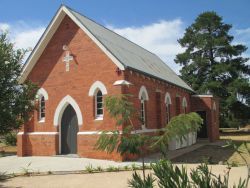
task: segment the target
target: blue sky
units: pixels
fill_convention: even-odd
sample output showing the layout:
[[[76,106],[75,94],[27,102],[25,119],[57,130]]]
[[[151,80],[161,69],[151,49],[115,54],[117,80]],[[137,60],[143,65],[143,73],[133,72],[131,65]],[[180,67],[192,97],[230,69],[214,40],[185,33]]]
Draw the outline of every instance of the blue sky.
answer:
[[[192,23],[197,16],[201,12],[213,10],[223,17],[224,22],[234,25],[231,32],[235,37],[235,43],[243,43],[250,48],[250,0],[162,0],[108,0],[104,1],[92,0],[44,0],[38,1],[24,0],[20,1],[16,0],[1,0],[0,5],[0,29],[9,29],[11,40],[16,43],[16,46],[23,48],[33,47],[58,8],[62,3],[76,10],[102,24],[114,30],[120,34],[126,37],[158,55],[178,73],[179,67],[173,63],[174,56],[184,50],[176,43],[177,39],[183,36],[185,28]],[[250,49],[243,55],[250,56]]]

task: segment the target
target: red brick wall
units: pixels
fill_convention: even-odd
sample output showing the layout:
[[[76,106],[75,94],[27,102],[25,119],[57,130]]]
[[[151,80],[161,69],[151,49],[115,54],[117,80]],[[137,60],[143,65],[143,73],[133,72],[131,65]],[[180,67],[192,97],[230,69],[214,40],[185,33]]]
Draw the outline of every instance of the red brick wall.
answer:
[[[172,103],[170,106],[170,117],[177,115],[176,112],[183,113],[182,100],[185,96],[188,104],[186,111],[187,113],[191,111],[191,94],[185,90],[162,81],[157,80],[134,71],[127,70],[118,75],[116,71],[117,67],[101,50],[67,15],[62,22],[27,78],[36,83],[47,91],[49,98],[46,102],[46,119],[44,123],[38,123],[38,112],[34,112],[33,118],[25,126],[23,130],[25,133],[18,136],[18,156],[29,155],[54,155],[59,153],[58,135],[37,135],[25,134],[28,132],[59,132],[59,126],[54,126],[53,122],[55,111],[59,103],[65,96],[70,95],[78,104],[82,114],[83,120],[83,125],[79,127],[79,131],[91,131],[112,130],[116,128],[115,120],[110,118],[104,109],[104,120],[95,120],[94,111],[94,101],[93,97],[88,96],[89,89],[94,82],[98,80],[105,84],[109,96],[122,93],[129,93],[133,95],[132,101],[139,112],[140,108],[139,91],[143,84],[146,88],[150,99],[146,103],[146,128],[151,129],[160,128],[166,126],[166,119],[165,96],[166,92],[170,93]],[[93,147],[97,139],[98,135],[78,135],[78,154],[85,157],[123,160],[118,154],[107,155],[106,153],[94,150]],[[65,55],[65,53],[62,48],[66,43],[75,59],[70,62],[70,72],[65,72],[65,64],[62,60]],[[124,79],[134,84],[130,87],[124,86],[114,86],[113,83],[117,80],[122,80]],[[141,123],[134,119],[133,121],[137,129],[141,129]],[[176,97],[180,96],[180,105],[176,108]]]
[[[172,103],[170,106],[170,116],[172,117],[176,115],[176,102],[175,97],[178,96],[180,97],[180,113],[184,113],[184,109],[182,107],[182,101],[183,97],[186,97],[187,103],[187,113],[191,111],[190,104],[190,100],[191,94],[185,90],[175,86],[168,84],[165,82],[154,79],[146,76],[137,72],[129,70],[125,70],[125,79],[132,83],[132,85],[124,89],[124,93],[128,93],[133,95],[132,101],[135,105],[136,109],[138,109],[138,114],[139,112],[140,106],[139,93],[141,86],[145,86],[149,95],[149,99],[146,103],[146,127],[149,129],[153,129],[163,127],[166,125],[166,117],[165,96],[166,92],[170,93]],[[139,130],[141,123],[135,120],[134,121],[136,126]],[[156,98],[160,96],[160,99],[158,99],[158,105],[156,99]],[[160,114],[156,113],[159,112]]]
[[[28,76],[29,79],[36,83],[47,91],[49,98],[46,102],[46,119],[44,123],[39,123],[37,111],[35,112],[30,122],[25,125],[25,131],[30,132],[58,132],[58,126],[54,126],[53,122],[55,111],[59,103],[65,96],[70,95],[78,104],[82,113],[83,121],[83,125],[79,127],[79,131],[111,130],[115,128],[115,121],[109,117],[106,111],[104,111],[104,121],[96,121],[94,115],[94,102],[93,97],[88,96],[89,89],[94,82],[98,80],[102,82],[107,89],[108,95],[118,94],[121,93],[121,87],[113,86],[113,83],[117,80],[123,80],[123,74],[118,75],[116,71],[117,67],[89,37],[67,16],[66,16],[50,41],[34,67]],[[56,151],[51,152],[44,149],[38,152],[39,148],[32,147],[29,149],[28,147],[32,146],[44,141],[41,137],[36,135],[37,136],[25,136],[28,138],[26,143],[24,144],[27,151],[26,155],[44,155],[55,154]],[[74,60],[70,62],[70,72],[65,72],[65,64],[62,60],[65,55],[65,53],[62,48],[66,43],[74,57]],[[22,150],[20,143],[18,146],[18,150]],[[19,151],[20,155],[23,152]]]
[[[94,149],[93,149],[99,136],[100,135],[78,135],[78,141],[77,139],[78,145],[78,154],[83,157],[99,159],[110,159],[118,161],[122,161],[123,160],[120,154],[113,152],[115,153],[108,154],[107,152],[101,151]]]
[[[89,130],[109,129],[114,127],[111,119],[105,116],[104,121],[94,121],[93,104],[93,97],[89,97],[88,93],[91,86],[97,79],[103,82],[107,89],[109,95],[112,94],[117,94],[121,92],[120,88],[112,85],[116,80],[124,78],[122,75],[118,76],[116,72],[116,66],[75,23],[73,23],[69,17],[65,17],[61,24],[33,69],[28,78],[43,88],[48,92],[49,99],[46,103],[46,123],[38,123],[37,118],[37,114],[34,115],[34,125],[29,127],[34,131],[57,131],[57,127],[52,126],[55,110],[60,101],[67,95],[73,97],[78,104],[81,110],[83,118],[83,126],[80,127],[80,131]],[[65,54],[61,47],[65,44],[68,46],[74,57],[74,61],[70,63],[70,72],[65,72],[65,65],[62,61]]]
[[[192,111],[196,112],[197,111],[206,111],[206,116],[207,120],[206,124],[207,124],[208,137],[210,141],[214,141],[219,139],[219,102],[217,98],[205,96],[199,96],[201,97],[194,96],[191,101],[192,105]],[[213,109],[213,104],[215,103],[216,105],[216,110]]]

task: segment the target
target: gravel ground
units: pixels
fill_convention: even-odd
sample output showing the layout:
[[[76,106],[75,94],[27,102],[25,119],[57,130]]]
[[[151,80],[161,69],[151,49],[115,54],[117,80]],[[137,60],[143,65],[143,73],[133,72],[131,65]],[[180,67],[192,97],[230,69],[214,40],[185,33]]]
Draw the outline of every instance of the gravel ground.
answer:
[[[18,177],[10,179],[0,183],[0,188],[12,188],[16,187],[23,188],[66,188],[76,187],[91,188],[123,188],[128,187],[127,182],[131,177],[132,173],[130,170],[125,172],[107,172],[103,173],[85,174],[80,174],[58,175],[37,176],[25,177]],[[247,171],[246,167],[233,167],[231,171],[229,184],[230,182],[230,187],[231,186],[241,178],[245,178],[247,175]],[[218,174],[224,175],[226,170],[226,166],[220,165],[212,165],[211,168],[213,173]],[[198,166],[193,164],[189,164],[187,165],[183,165],[187,167],[188,171],[193,168]]]

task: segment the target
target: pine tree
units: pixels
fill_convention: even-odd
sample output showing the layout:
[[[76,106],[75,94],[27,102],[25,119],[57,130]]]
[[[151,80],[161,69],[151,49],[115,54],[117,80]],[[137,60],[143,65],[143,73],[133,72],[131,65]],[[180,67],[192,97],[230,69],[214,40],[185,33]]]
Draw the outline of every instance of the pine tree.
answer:
[[[243,123],[246,123],[250,118],[250,84],[249,80],[250,72],[250,68],[246,62],[250,59],[242,57],[242,54],[247,50],[246,46],[239,44],[234,45],[232,44],[234,37],[229,34],[229,32],[232,26],[228,24],[223,23],[222,17],[218,16],[215,12],[204,12],[198,16],[193,24],[187,28],[183,37],[177,41],[185,50],[185,52],[181,53],[176,56],[175,62],[183,67],[180,72],[182,78],[191,85],[194,90],[199,94],[206,94],[210,93],[220,98],[221,124],[223,126],[238,126]]]
[[[22,67],[22,59],[25,53],[25,50],[17,49],[14,48],[14,44],[10,42],[8,38],[7,33],[0,32],[0,135],[2,135],[12,131],[12,130],[17,129],[26,121],[30,118],[30,112],[34,110],[34,103],[33,101],[35,97],[37,88],[35,85],[28,81],[23,84],[19,84],[19,79],[21,75]]]

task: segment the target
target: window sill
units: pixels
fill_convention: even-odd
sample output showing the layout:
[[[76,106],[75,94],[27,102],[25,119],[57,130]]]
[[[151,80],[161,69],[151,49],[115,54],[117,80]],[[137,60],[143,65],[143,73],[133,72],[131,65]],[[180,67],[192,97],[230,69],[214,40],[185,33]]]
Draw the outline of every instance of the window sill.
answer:
[[[97,117],[96,116],[95,121],[102,121],[103,119],[103,117]]]
[[[45,123],[45,119],[42,119],[37,122],[39,123]]]

